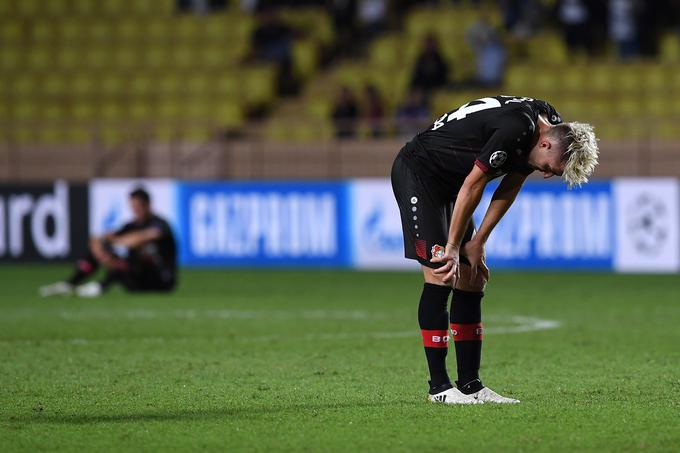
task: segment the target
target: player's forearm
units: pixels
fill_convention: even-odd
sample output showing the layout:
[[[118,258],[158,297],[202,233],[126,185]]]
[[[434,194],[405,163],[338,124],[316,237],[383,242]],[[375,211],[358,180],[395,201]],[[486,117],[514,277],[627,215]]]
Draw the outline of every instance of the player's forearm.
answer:
[[[144,235],[139,232],[132,232],[134,233],[129,233],[117,237],[112,241],[117,245],[129,248],[135,248],[140,246],[147,241]]]
[[[524,179],[523,178],[515,181],[509,181],[510,183],[503,181],[499,187],[495,191],[490,204],[486,212],[482,222],[475,236],[475,240],[486,243],[491,233],[495,227],[507,212],[514,201],[520,189]]]
[[[485,186],[485,182],[481,180],[469,185],[464,184],[459,193],[456,199],[449,232],[448,243],[454,247],[459,248],[465,231],[472,216],[481,199]]]

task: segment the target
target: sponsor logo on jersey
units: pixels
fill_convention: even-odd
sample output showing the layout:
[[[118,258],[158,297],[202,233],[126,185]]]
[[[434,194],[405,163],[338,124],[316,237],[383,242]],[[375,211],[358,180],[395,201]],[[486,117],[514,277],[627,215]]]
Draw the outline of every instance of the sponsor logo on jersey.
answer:
[[[507,158],[507,154],[505,151],[499,150],[493,153],[490,158],[490,165],[494,168],[498,168],[500,167],[506,162]]]

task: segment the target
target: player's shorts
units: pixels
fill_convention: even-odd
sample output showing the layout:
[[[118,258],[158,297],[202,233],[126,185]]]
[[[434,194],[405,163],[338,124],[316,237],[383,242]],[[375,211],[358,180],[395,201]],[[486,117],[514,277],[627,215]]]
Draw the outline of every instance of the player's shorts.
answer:
[[[126,290],[132,292],[171,291],[175,286],[175,278],[172,272],[162,270],[152,266],[141,266],[137,263],[128,261],[129,266],[127,272],[122,272],[120,276],[120,282]]]
[[[423,265],[432,268],[442,267],[443,263],[430,263],[432,256],[431,250],[434,245],[446,246],[455,200],[444,199],[439,195],[417,174],[407,164],[404,157],[400,153],[395,160],[392,168],[391,177],[392,186],[400,212],[404,240],[405,258],[416,260]],[[465,233],[461,244],[468,242],[474,234],[474,224],[471,220]],[[469,264],[466,258],[461,256],[459,261]]]

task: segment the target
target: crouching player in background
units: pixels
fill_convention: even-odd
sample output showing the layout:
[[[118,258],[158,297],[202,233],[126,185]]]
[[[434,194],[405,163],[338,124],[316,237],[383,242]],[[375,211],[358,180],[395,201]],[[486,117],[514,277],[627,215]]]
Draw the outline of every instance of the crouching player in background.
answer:
[[[420,300],[418,314],[430,376],[429,401],[447,404],[518,403],[516,399],[503,397],[482,384],[479,374],[483,333],[481,303],[489,273],[485,260],[485,244],[495,226],[510,207],[528,175],[537,170],[546,178],[556,175],[562,176],[570,186],[585,183],[597,164],[598,148],[592,126],[581,123],[562,123],[560,116],[548,102],[523,97],[497,96],[473,101],[443,115],[427,130],[420,133],[402,148],[392,167],[392,185],[401,214],[406,257],[420,262],[425,281]],[[474,228],[472,217],[488,181],[502,176],[478,231]],[[458,379],[455,386],[451,383],[446,366],[450,325],[455,348]],[[447,302],[453,292],[449,318]]]
[[[41,287],[39,291],[42,296],[67,295],[75,294],[82,297],[98,297],[114,283],[119,283],[127,290],[132,292],[151,291],[170,291],[175,288],[177,271],[176,256],[176,243],[171,229],[167,221],[152,212],[150,196],[144,189],[136,189],[129,195],[129,203],[134,216],[133,220],[118,230],[90,240],[89,253],[77,262],[74,272],[68,280]],[[105,274],[101,280],[83,283],[98,271],[100,267],[104,268]],[[115,250],[125,249],[128,254],[117,254]]]

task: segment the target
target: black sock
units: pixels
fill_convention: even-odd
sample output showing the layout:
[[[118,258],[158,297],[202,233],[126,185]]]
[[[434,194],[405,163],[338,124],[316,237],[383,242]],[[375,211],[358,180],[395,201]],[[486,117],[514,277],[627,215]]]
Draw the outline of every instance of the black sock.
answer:
[[[92,254],[88,253],[89,254],[80,259],[76,263],[76,267],[73,273],[67,282],[73,285],[78,285],[98,269],[98,263]]]
[[[423,288],[418,311],[418,317],[422,335],[425,353],[427,359],[430,375],[430,394],[437,393],[452,387],[446,368],[446,360],[449,338],[447,304],[451,287],[425,283]]]
[[[479,377],[483,331],[483,326],[481,322],[481,302],[484,292],[471,292],[454,289],[451,308],[451,326],[456,353],[458,378],[456,382],[457,386],[461,392],[468,394],[481,390],[483,386]]]

